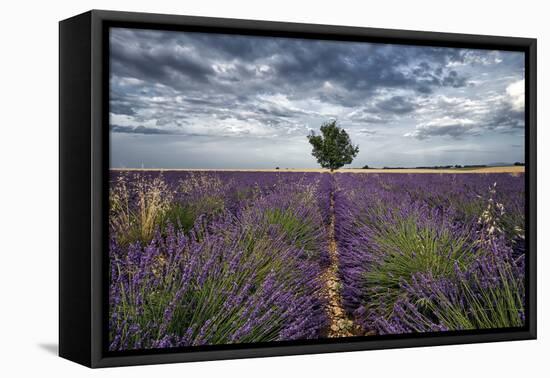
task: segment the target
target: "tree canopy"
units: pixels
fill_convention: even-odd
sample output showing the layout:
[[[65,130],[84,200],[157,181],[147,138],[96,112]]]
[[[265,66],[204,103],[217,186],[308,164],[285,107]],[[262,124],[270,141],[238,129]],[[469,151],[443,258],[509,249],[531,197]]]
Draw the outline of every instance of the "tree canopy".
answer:
[[[336,121],[334,120],[322,124],[320,128],[321,135],[316,135],[313,130],[307,137],[310,143],[313,147],[312,154],[317,160],[321,167],[330,169],[332,171],[341,167],[346,164],[350,164],[357,155],[359,151],[359,147],[353,145],[349,136],[346,131],[338,126]]]

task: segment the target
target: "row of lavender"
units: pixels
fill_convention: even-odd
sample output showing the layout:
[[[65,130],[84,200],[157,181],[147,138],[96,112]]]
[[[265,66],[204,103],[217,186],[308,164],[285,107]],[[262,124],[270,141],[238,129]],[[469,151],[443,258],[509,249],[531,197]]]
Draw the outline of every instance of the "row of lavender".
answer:
[[[525,299],[524,278],[525,243],[524,224],[524,176],[505,174],[385,174],[381,175],[335,174],[335,232],[339,253],[343,301],[345,308],[364,329],[366,334],[393,334],[490,328],[518,327],[524,325],[524,303]]]
[[[245,343],[321,337],[327,324],[319,279],[321,270],[329,262],[324,224],[329,215],[330,177],[321,174],[212,172],[112,172],[110,189],[110,350],[123,350],[212,344]]]

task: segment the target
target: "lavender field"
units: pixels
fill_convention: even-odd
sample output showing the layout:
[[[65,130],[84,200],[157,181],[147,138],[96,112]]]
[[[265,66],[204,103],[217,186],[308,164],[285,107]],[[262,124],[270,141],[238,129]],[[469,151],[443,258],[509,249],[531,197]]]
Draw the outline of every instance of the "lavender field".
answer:
[[[110,244],[109,341],[110,351],[205,345],[311,339],[522,326],[524,321],[524,174],[440,174],[276,172],[113,171],[110,184]]]

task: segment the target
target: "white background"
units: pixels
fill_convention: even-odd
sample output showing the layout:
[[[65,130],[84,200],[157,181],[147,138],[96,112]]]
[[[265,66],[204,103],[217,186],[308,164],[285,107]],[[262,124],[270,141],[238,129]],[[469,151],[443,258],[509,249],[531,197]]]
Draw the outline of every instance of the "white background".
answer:
[[[0,375],[6,377],[51,375],[72,377],[91,376],[165,377],[169,376],[274,377],[308,376],[319,377],[391,377],[395,376],[450,377],[478,376],[497,377],[547,376],[550,371],[550,331],[545,318],[549,313],[548,289],[550,275],[546,253],[549,248],[548,228],[550,220],[546,215],[550,205],[545,195],[549,178],[547,168],[550,158],[547,116],[549,77],[545,69],[549,64],[550,39],[549,12],[543,8],[546,1],[498,1],[464,0],[451,2],[412,0],[335,1],[263,0],[186,0],[74,1],[68,2],[8,0],[1,4],[0,41],[0,104],[0,202]],[[57,357],[58,188],[58,21],[93,8],[195,15],[436,31],[534,37],[538,38],[538,72],[539,194],[538,302],[539,306],[539,341],[529,341],[286,357],[94,370],[87,369]]]

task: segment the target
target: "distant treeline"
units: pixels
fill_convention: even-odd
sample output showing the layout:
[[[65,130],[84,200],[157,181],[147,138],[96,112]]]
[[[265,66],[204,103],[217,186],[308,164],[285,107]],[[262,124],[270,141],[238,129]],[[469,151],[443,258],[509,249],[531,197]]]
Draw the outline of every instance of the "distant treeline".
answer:
[[[437,169],[449,169],[472,168],[481,168],[488,167],[488,165],[484,165],[480,164],[478,165],[450,165],[428,166],[406,167],[401,167],[397,166],[393,167],[387,166],[382,167],[382,169]],[[361,168],[364,169],[377,169],[379,168],[372,167],[368,167],[370,166],[366,165]]]
[[[395,167],[385,166],[381,168],[386,170],[397,169],[470,169],[483,168],[490,167],[490,165],[482,164],[475,164],[467,165],[469,164],[463,165],[458,164],[456,165],[446,165],[428,166],[406,167],[401,167],[397,166]],[[512,165],[517,166],[525,166],[525,163],[520,162],[516,162]],[[361,168],[364,169],[379,169],[377,168],[366,165]]]
[[[488,167],[488,165],[476,164],[478,165],[455,165],[435,166],[420,166],[415,168],[420,169],[450,169],[454,168],[458,169],[463,168],[481,168]]]

